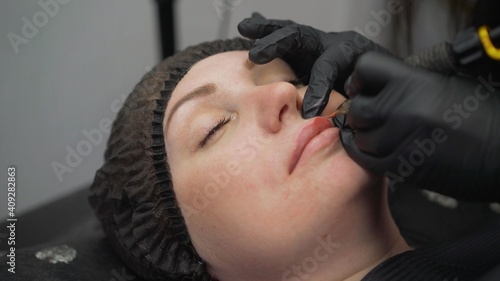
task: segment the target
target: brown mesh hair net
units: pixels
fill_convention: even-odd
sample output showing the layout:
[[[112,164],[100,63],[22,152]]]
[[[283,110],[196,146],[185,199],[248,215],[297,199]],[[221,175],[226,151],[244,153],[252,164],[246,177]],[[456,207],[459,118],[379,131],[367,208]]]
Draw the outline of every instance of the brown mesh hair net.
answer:
[[[188,70],[197,62],[212,55],[223,52],[237,50],[248,50],[253,42],[240,38],[202,43],[181,51],[163,61],[143,77],[126,100],[114,121],[104,157],[104,164],[96,173],[95,178],[90,190],[89,201],[104,229],[112,248],[135,273],[148,280],[185,280],[204,281],[213,280],[208,273],[206,264],[197,253],[192,244],[174,193],[164,144],[163,121],[165,109],[173,90]]]

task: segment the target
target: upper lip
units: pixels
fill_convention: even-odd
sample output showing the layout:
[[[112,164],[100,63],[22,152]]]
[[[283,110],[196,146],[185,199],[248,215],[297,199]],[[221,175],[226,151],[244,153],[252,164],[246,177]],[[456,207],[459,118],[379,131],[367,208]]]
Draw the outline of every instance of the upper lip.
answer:
[[[328,119],[320,117],[315,117],[301,129],[297,137],[295,147],[292,153],[291,158],[289,169],[289,174],[293,171],[303,152],[308,143],[316,136],[326,129],[334,127]]]

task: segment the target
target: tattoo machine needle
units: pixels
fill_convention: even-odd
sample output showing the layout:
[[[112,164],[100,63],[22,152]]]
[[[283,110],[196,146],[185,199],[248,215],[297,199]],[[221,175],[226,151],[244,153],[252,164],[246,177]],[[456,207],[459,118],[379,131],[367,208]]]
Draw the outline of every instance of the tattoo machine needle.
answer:
[[[348,99],[339,105],[339,107],[332,113],[325,117],[328,118],[332,118],[339,115],[344,115],[348,113],[352,100]]]

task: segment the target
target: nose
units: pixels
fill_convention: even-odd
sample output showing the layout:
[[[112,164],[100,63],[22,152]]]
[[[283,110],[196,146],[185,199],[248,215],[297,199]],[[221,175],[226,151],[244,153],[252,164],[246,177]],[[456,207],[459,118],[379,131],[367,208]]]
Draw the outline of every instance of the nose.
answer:
[[[269,84],[257,86],[246,96],[248,108],[252,113],[258,125],[266,131],[270,133],[276,133],[280,131],[284,123],[288,121],[293,114],[300,116],[298,113],[298,92],[294,85],[286,82],[278,82]]]

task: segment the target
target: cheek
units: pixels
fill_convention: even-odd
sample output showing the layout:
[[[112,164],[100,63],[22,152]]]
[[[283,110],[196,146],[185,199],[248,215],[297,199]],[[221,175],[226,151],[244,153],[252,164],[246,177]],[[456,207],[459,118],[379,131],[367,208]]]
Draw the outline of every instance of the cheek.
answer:
[[[230,142],[219,146],[205,157],[192,161],[184,167],[178,167],[172,172],[179,172],[173,176],[175,187],[184,217],[196,248],[203,252],[222,255],[226,252],[238,251],[242,253],[249,253],[253,251],[267,239],[274,242],[277,237],[282,237],[283,224],[287,225],[282,203],[284,186],[284,181],[280,173],[276,171],[275,163],[273,157],[269,157],[272,144],[269,139],[260,139],[256,137],[250,137],[256,132],[248,132],[248,126],[246,132],[233,135]],[[266,255],[272,254],[260,248]],[[218,252],[223,249],[222,253]]]
[[[349,157],[343,148],[342,150],[328,161],[320,169],[317,173],[319,182],[323,184],[326,188],[322,190],[322,197],[326,200],[330,200],[333,204],[344,205],[349,205],[349,201],[354,200],[368,188],[370,188],[376,184],[381,183],[382,177],[376,175],[360,166]]]
[[[244,131],[236,133],[225,138],[230,141],[218,143],[205,154],[199,157],[194,157],[187,161],[181,161],[171,168],[175,190],[184,215],[188,222],[201,225],[211,222],[214,218],[218,218],[219,222],[225,220],[229,209],[236,212],[244,212],[250,210],[242,204],[250,200],[254,206],[266,192],[271,192],[269,187],[276,186],[279,181],[273,170],[273,163],[265,157],[269,152],[269,140],[252,137],[256,133]]]

